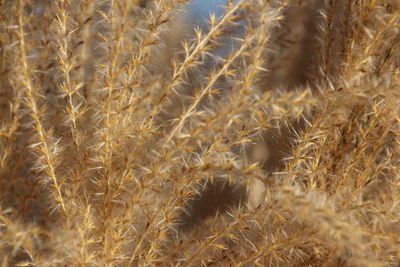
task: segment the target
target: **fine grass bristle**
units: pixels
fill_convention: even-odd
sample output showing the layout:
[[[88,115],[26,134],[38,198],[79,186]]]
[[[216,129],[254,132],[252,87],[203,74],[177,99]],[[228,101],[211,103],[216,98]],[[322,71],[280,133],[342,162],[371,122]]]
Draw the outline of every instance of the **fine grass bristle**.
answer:
[[[206,28],[191,25],[186,12],[191,0],[0,0],[0,266],[400,266],[400,0],[355,1],[351,0],[225,0],[222,14],[209,16]]]

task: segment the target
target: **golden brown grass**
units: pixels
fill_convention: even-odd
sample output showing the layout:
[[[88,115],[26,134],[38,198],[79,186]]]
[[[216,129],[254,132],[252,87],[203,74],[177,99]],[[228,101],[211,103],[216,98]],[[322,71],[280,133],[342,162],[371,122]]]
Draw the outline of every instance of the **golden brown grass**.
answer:
[[[178,47],[169,47],[171,36],[183,36],[176,23],[186,0],[58,0],[0,0],[0,262],[4,266],[397,266],[400,262],[400,51],[400,1],[310,0],[256,0],[228,1],[224,13],[220,17],[210,16],[208,31],[197,30]],[[234,38],[235,48],[223,57],[215,51],[229,38]]]

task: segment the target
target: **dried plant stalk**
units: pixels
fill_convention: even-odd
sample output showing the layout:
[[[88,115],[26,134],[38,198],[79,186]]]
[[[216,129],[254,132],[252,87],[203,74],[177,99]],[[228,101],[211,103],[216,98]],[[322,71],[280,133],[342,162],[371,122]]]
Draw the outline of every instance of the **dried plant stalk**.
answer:
[[[220,16],[209,15],[207,30],[192,26],[182,12],[190,1],[182,0],[74,0],[30,0],[0,1],[0,266],[396,266],[400,264],[399,215],[400,103],[399,82],[400,50],[400,1],[307,0],[303,1],[273,0],[227,1]]]

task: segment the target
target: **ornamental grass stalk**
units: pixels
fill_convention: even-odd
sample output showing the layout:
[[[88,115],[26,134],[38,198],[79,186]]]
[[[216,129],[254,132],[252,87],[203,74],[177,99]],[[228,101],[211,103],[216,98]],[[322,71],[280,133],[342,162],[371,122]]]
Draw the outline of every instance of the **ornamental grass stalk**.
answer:
[[[0,0],[0,266],[398,266],[400,262],[400,29],[400,1],[308,0],[250,0],[226,1],[221,15],[209,15],[207,28],[193,26],[183,14],[190,0],[58,0]]]

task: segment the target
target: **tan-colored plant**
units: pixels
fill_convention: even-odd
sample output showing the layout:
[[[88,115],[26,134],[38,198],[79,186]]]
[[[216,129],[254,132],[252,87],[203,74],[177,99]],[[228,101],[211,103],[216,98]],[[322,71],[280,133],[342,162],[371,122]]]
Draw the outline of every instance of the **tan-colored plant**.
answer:
[[[400,1],[310,0],[249,0],[227,1],[222,16],[209,16],[208,30],[193,28],[192,35],[183,34],[189,27],[180,16],[188,0],[14,0],[0,0],[0,266],[398,266],[400,262],[400,28]],[[183,39],[180,47],[167,47],[175,35]],[[227,47],[225,42],[232,39],[233,48]]]

